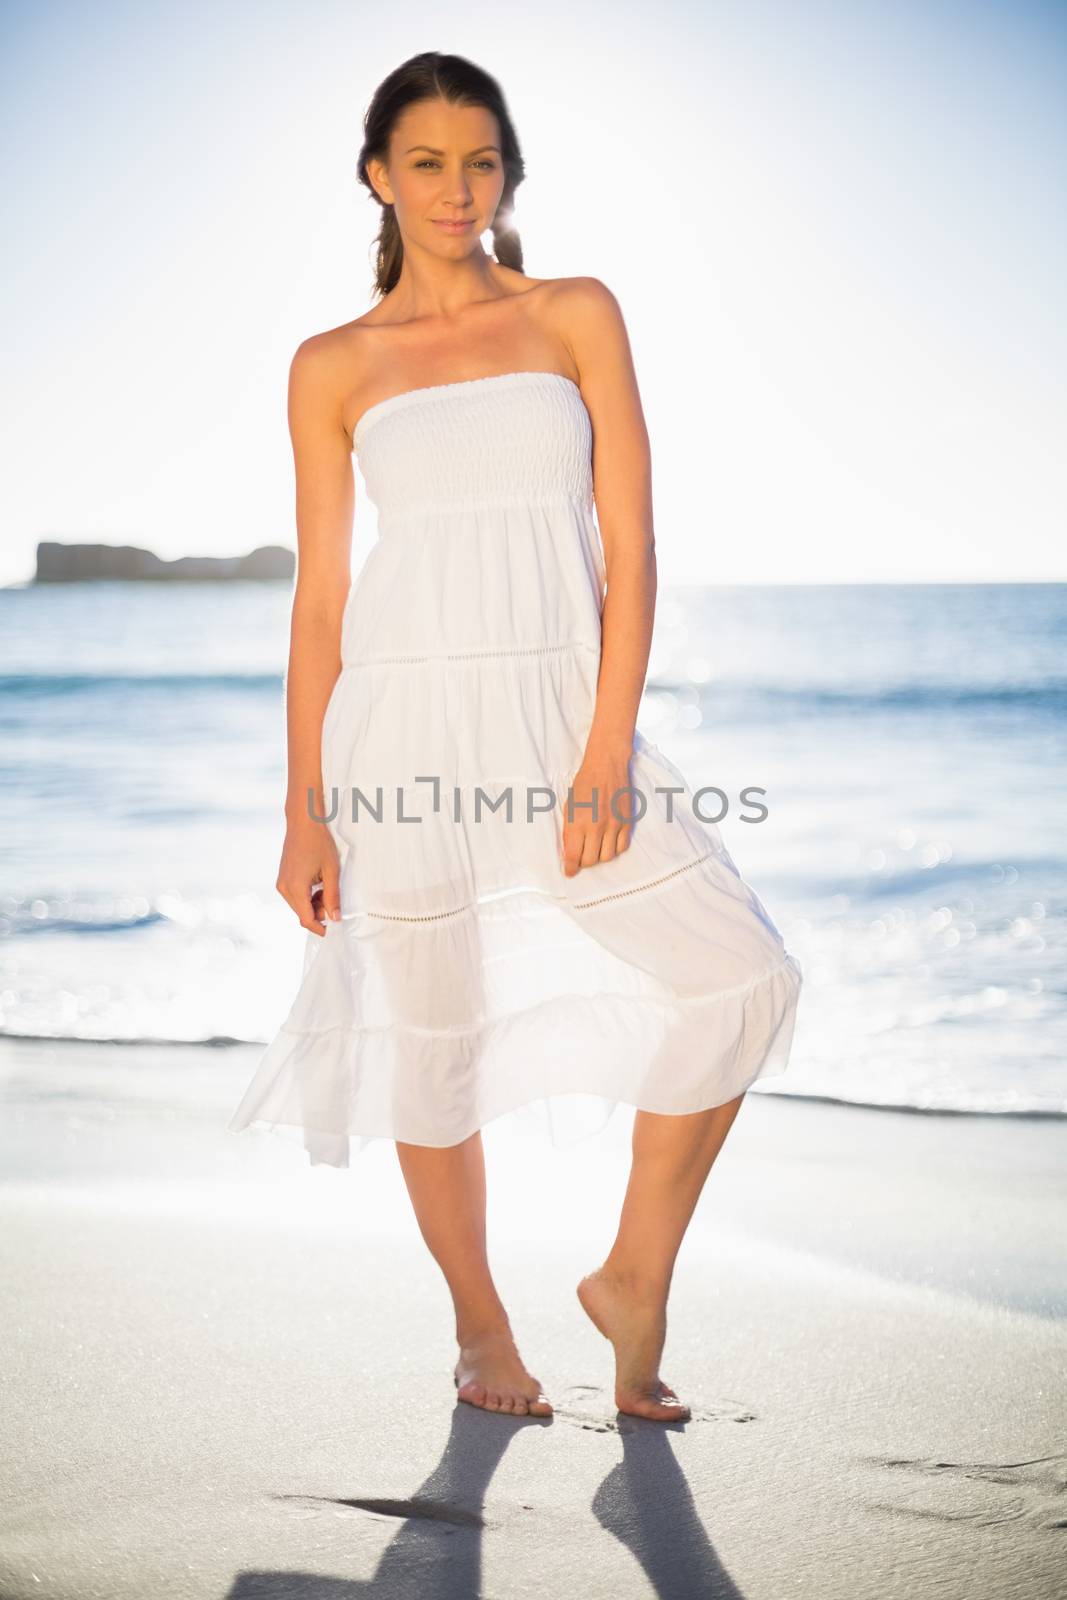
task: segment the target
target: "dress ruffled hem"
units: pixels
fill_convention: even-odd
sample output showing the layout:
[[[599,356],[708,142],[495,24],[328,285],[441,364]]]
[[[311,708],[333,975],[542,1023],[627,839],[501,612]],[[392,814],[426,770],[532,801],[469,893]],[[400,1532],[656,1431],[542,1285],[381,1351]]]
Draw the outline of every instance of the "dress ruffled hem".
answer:
[[[567,1147],[604,1129],[619,1104],[665,1115],[687,1115],[728,1102],[757,1081],[784,1073],[789,1059],[802,974],[797,958],[787,954],[774,968],[731,990],[680,998],[672,1004],[650,995],[578,994],[555,997],[461,1034],[391,1024],[377,1029],[334,1024],[320,1029],[281,1029],[268,1048],[226,1130],[235,1134],[256,1126],[303,1145],[313,1165],[349,1167],[352,1155],[378,1137],[440,1148],[456,1145],[498,1118],[513,1113],[541,1126],[555,1147]]]

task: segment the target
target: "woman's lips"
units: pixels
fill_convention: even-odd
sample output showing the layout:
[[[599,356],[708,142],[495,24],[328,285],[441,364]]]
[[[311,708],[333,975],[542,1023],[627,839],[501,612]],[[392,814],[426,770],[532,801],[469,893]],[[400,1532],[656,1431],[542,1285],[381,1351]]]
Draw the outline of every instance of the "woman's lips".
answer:
[[[452,222],[434,219],[435,225],[447,233],[461,233],[473,226],[473,219]]]

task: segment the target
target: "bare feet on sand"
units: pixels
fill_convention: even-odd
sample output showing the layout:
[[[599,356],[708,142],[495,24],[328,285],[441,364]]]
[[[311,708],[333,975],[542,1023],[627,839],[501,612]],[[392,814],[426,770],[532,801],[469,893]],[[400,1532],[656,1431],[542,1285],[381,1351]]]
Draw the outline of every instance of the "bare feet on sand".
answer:
[[[576,1290],[580,1303],[600,1333],[613,1344],[616,1362],[615,1402],[620,1412],[657,1421],[689,1421],[691,1410],[659,1376],[659,1363],[666,1336],[666,1315],[664,1295],[624,1279],[602,1267],[582,1278]]]
[[[454,1374],[459,1399],[484,1409],[514,1416],[527,1415],[543,1416],[552,1415],[553,1407],[542,1391],[539,1381],[528,1372],[519,1355],[510,1328],[505,1326],[459,1336],[460,1355]]]

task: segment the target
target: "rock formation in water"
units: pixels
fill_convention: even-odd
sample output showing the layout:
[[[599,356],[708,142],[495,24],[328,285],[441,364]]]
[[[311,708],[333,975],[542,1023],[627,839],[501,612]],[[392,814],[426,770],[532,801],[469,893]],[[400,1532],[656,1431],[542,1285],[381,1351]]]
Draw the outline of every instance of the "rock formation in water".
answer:
[[[187,556],[167,561],[148,550],[132,546],[52,541],[39,541],[37,547],[36,582],[64,582],[93,580],[130,581],[272,580],[291,579],[295,572],[295,553],[286,547],[271,545],[256,548],[246,555],[231,557]]]

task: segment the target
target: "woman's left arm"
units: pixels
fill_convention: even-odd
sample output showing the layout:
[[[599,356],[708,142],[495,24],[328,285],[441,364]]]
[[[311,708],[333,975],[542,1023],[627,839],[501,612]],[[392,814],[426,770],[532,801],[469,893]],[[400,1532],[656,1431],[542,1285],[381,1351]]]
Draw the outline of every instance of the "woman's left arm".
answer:
[[[610,290],[596,278],[569,279],[556,301],[561,327],[580,375],[582,394],[593,425],[593,490],[604,555],[607,582],[603,613],[601,659],[594,713],[581,766],[573,781],[574,820],[569,822],[564,808],[564,870],[567,876],[607,860],[629,847],[634,797],[617,793],[630,783],[629,765],[638,710],[644,687],[653,633],[657,580],[652,501],[650,446],[627,332],[619,305]]]

